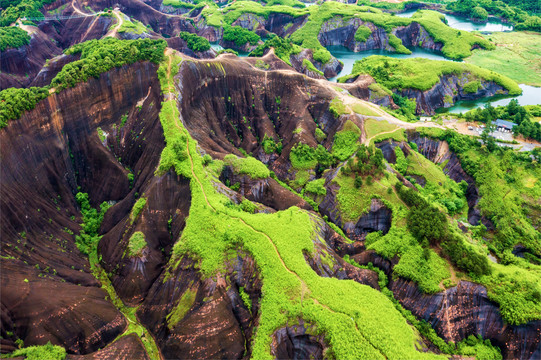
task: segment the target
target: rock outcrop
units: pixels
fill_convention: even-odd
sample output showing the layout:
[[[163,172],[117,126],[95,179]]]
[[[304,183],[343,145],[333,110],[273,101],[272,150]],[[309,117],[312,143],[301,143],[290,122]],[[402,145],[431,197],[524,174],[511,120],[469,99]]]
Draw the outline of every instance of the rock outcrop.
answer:
[[[247,175],[243,175],[235,174],[230,166],[225,166],[220,177],[220,181],[224,183],[228,182],[232,185],[238,183],[239,187],[238,194],[245,197],[250,200],[257,202],[277,210],[284,210],[292,206],[296,206],[303,209],[312,210],[312,208],[305,200],[279,185],[277,181],[271,178],[261,179],[253,179]]]
[[[468,73],[464,73],[460,75],[447,75],[441,76],[439,82],[434,85],[431,89],[424,91],[413,89],[404,89],[396,92],[400,95],[411,99],[415,98],[417,106],[416,111],[417,114],[424,114],[433,115],[438,108],[447,108],[453,106],[457,101],[466,100],[473,100],[486,97],[490,97],[499,94],[507,94],[508,90],[493,81],[479,79],[480,85],[478,89],[472,93],[466,93],[463,88],[467,84],[472,80]]]
[[[541,353],[541,340],[539,336],[541,329],[541,321],[535,321],[519,326],[506,325],[503,321],[497,305],[488,299],[486,290],[483,286],[465,281],[460,281],[458,285],[435,295],[427,295],[422,293],[414,283],[401,279],[390,281],[389,286],[398,300],[417,317],[425,320],[430,323],[437,333],[447,341],[459,342],[471,334],[481,336],[500,348],[505,359],[537,359]]]
[[[384,29],[373,24],[357,18],[347,18],[340,16],[336,16],[324,22],[318,35],[318,39],[323,46],[333,46],[340,45],[345,47],[352,51],[356,52],[380,49],[393,52],[397,50],[389,43],[389,35]],[[397,27],[393,29],[392,34],[399,38],[402,42],[404,46],[416,46],[434,51],[440,51],[444,45],[435,41],[422,26],[413,21],[410,25],[403,27]],[[365,41],[359,41],[355,39],[355,33],[360,26],[364,26],[370,29],[371,33]]]
[[[37,73],[41,70],[47,59],[52,58],[62,53],[62,49],[50,40],[48,36],[36,28],[30,27],[36,30],[31,36],[30,43],[15,49],[11,48],[3,51],[0,57],[0,69],[2,76],[0,79],[0,91],[13,86],[20,87],[28,86],[32,81]]]
[[[172,273],[162,273],[161,277],[154,283],[145,300],[139,308],[138,315],[143,323],[152,331],[165,358],[178,358],[180,353],[184,359],[215,358],[240,358],[251,353],[249,340],[257,323],[256,316],[260,306],[261,284],[255,263],[250,256],[239,251],[237,257],[232,260],[229,267],[230,271],[213,279],[203,279],[194,266],[194,262],[185,256]],[[250,296],[251,310],[247,308],[239,294],[239,287],[243,287],[244,291]],[[184,313],[173,315],[175,307],[180,307]]]

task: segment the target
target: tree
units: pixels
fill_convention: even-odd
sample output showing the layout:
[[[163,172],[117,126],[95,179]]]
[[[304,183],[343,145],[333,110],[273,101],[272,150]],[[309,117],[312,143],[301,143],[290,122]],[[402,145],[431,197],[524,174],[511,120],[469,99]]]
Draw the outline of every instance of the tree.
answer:
[[[444,239],[447,232],[448,224],[446,216],[436,208],[432,206],[423,206],[419,207],[413,207],[408,214],[407,219],[407,225],[409,230],[415,238],[422,242],[426,238],[431,244],[435,245]]]

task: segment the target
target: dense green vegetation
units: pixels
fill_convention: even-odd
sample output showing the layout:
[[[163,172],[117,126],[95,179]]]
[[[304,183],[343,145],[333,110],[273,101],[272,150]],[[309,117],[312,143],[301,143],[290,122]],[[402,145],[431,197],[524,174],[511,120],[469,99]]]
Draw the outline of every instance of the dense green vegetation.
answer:
[[[356,146],[361,135],[360,129],[352,122],[349,119],[344,125],[343,129],[339,131],[335,134],[334,139],[332,150],[332,153],[338,160],[343,161],[349,158],[355,152]]]
[[[0,91],[0,129],[7,126],[8,121],[18,119],[24,111],[33,109],[38,102],[48,96],[48,90],[45,88],[32,87],[28,88],[10,88]]]
[[[480,20],[486,20],[489,14],[506,19],[515,25],[515,30],[526,30],[541,31],[541,17],[529,15],[528,12],[541,12],[541,8],[539,4],[535,5],[535,1],[513,0],[502,1],[480,0],[457,0],[446,5],[447,9],[454,11],[468,17]]]
[[[43,6],[43,5],[52,3],[56,0],[3,0],[1,8],[4,9],[0,15],[0,27],[4,27],[8,26],[13,23],[19,18],[26,17],[43,17],[43,14],[39,11]]]
[[[135,220],[136,220],[144,208],[146,204],[146,198],[144,197],[140,197],[135,203],[130,214],[130,223],[133,224]]]
[[[509,91],[509,94],[514,95],[520,94],[522,91],[515,82],[507,77],[474,65],[462,63],[446,61],[440,61],[417,58],[399,59],[376,55],[356,61],[353,67],[352,74],[347,77],[340,78],[340,82],[345,82],[348,78],[357,76],[360,74],[368,74],[375,78],[378,83],[390,89],[400,90],[409,88],[424,91],[431,89],[435,84],[439,82],[441,77],[447,75],[466,76],[469,81],[493,81]]]
[[[76,236],[75,241],[78,248],[83,254],[88,255],[96,249],[101,236],[99,236],[99,230],[105,213],[110,206],[107,202],[103,202],[100,206],[100,211],[90,206],[88,195],[89,194],[80,192],[76,194],[76,199],[81,209],[82,221],[80,234]]]
[[[24,45],[29,44],[30,40],[30,37],[27,32],[17,27],[0,27],[0,51],[4,51],[9,48],[17,48]]]
[[[240,158],[232,154],[230,154],[225,156],[224,163],[232,167],[236,173],[249,175],[252,179],[262,179],[266,178],[270,176],[270,172],[266,166],[258,160],[252,157]]]
[[[187,32],[182,31],[179,33],[179,37],[186,41],[187,43],[188,48],[195,52],[207,51],[211,47],[209,42],[206,38]]]
[[[541,141],[541,123],[532,121],[532,117],[541,115],[541,106],[538,105],[527,108],[519,105],[517,100],[513,100],[506,106],[491,107],[490,103],[487,107],[475,109],[467,112],[464,116],[465,119],[469,121],[478,121],[488,123],[500,119],[511,121],[517,124],[519,126],[514,127],[513,132],[517,135],[522,135],[527,138],[531,138],[538,141]]]
[[[223,40],[228,41],[234,42],[238,47],[243,46],[247,43],[252,45],[256,45],[260,40],[260,36],[253,32],[249,30],[243,28],[239,26],[225,26],[223,34]]]
[[[364,42],[368,39],[372,32],[369,27],[363,26],[359,26],[356,31],[354,36],[355,40],[360,42]]]
[[[269,137],[266,133],[261,143],[262,146],[265,153],[268,154],[276,153],[281,154],[283,146],[281,141],[276,141],[271,137]]]
[[[335,163],[335,159],[322,145],[318,145],[315,149],[306,144],[300,142],[290,150],[290,160],[294,169],[303,170],[316,169],[316,166],[321,171],[331,166]]]
[[[9,353],[9,358],[13,358],[22,357],[27,360],[41,360],[45,359],[52,360],[64,360],[66,357],[66,351],[62,346],[52,345],[49,341],[46,345],[32,346],[27,347],[17,350],[10,354]],[[1,357],[4,358],[4,355]]]
[[[463,167],[476,181],[481,197],[478,205],[482,213],[493,221],[495,229],[490,232],[481,232],[482,236],[477,235],[477,231],[472,231],[471,239],[459,241],[457,237],[461,234],[455,230],[450,233],[442,247],[456,264],[461,268],[470,268],[470,276],[476,281],[487,286],[489,298],[499,304],[503,318],[510,324],[520,324],[535,319],[541,318],[541,289],[538,281],[541,268],[537,263],[536,256],[530,255],[522,259],[514,256],[511,251],[514,245],[520,243],[530,249],[533,254],[540,254],[540,234],[534,228],[528,216],[530,209],[535,208],[535,202],[541,195],[541,184],[535,180],[541,177],[541,169],[527,154],[514,152],[510,149],[495,147],[492,151],[475,140],[451,131],[429,130],[421,129],[422,133],[448,142],[451,150],[457,154]],[[500,264],[488,263],[490,270],[486,273],[485,259],[488,252],[500,258]]]

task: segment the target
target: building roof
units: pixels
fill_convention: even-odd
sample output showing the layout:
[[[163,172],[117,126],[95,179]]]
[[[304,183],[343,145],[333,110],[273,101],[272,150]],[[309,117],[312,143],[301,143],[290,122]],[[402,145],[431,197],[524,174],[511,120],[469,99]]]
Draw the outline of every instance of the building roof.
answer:
[[[504,127],[510,129],[511,129],[516,126],[517,126],[517,124],[512,122],[499,119],[498,119],[493,123],[498,127]]]

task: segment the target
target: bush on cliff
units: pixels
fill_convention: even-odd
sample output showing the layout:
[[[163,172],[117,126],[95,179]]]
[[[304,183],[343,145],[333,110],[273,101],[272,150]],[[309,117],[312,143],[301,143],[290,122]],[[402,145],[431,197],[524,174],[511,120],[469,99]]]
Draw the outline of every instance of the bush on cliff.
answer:
[[[233,42],[238,46],[243,46],[247,43],[250,43],[251,45],[255,45],[260,41],[260,36],[249,30],[243,28],[239,26],[224,26],[223,40]]]
[[[81,209],[83,223],[81,225],[81,230],[80,234],[76,236],[75,241],[78,248],[83,254],[88,255],[92,253],[94,248],[96,247],[101,237],[98,233],[106,211],[107,211],[110,206],[107,202],[103,202],[100,206],[99,212],[96,208],[91,207],[89,200],[88,194],[80,192],[76,194],[76,200]]]
[[[24,111],[33,109],[38,102],[49,95],[47,88],[31,87],[29,88],[9,88],[0,92],[0,129],[7,126],[8,121],[18,119]]]
[[[45,4],[49,4],[54,2],[56,0],[23,0],[25,1],[17,0],[2,0],[0,3],[0,8],[4,9],[0,15],[0,27],[8,26],[13,23],[19,18],[26,17],[43,17],[43,14],[39,11],[43,6]]]
[[[27,32],[17,27],[0,27],[0,51],[4,51],[9,48],[17,48],[21,46],[26,45],[30,42],[30,37]]]
[[[293,44],[290,39],[285,39],[273,34],[271,34],[269,38],[262,44],[261,44],[249,54],[249,56],[260,57],[264,55],[266,49],[273,48],[275,55],[288,64],[291,65],[290,56],[299,53],[302,49],[297,45]]]
[[[270,176],[270,172],[266,166],[261,162],[253,157],[241,158],[231,154],[224,156],[224,164],[231,166],[236,173],[249,175],[253,179],[262,179],[266,178]]]
[[[187,44],[188,48],[195,52],[200,52],[209,50],[211,46],[210,45],[209,41],[205,38],[188,32],[181,31],[178,36],[187,42]]]
[[[44,345],[39,345],[26,347],[15,351],[8,356],[11,358],[15,358],[22,357],[27,360],[41,360],[45,359],[50,360],[64,360],[66,357],[66,351],[62,346],[53,345],[49,342]],[[4,358],[4,356],[1,357]]]

